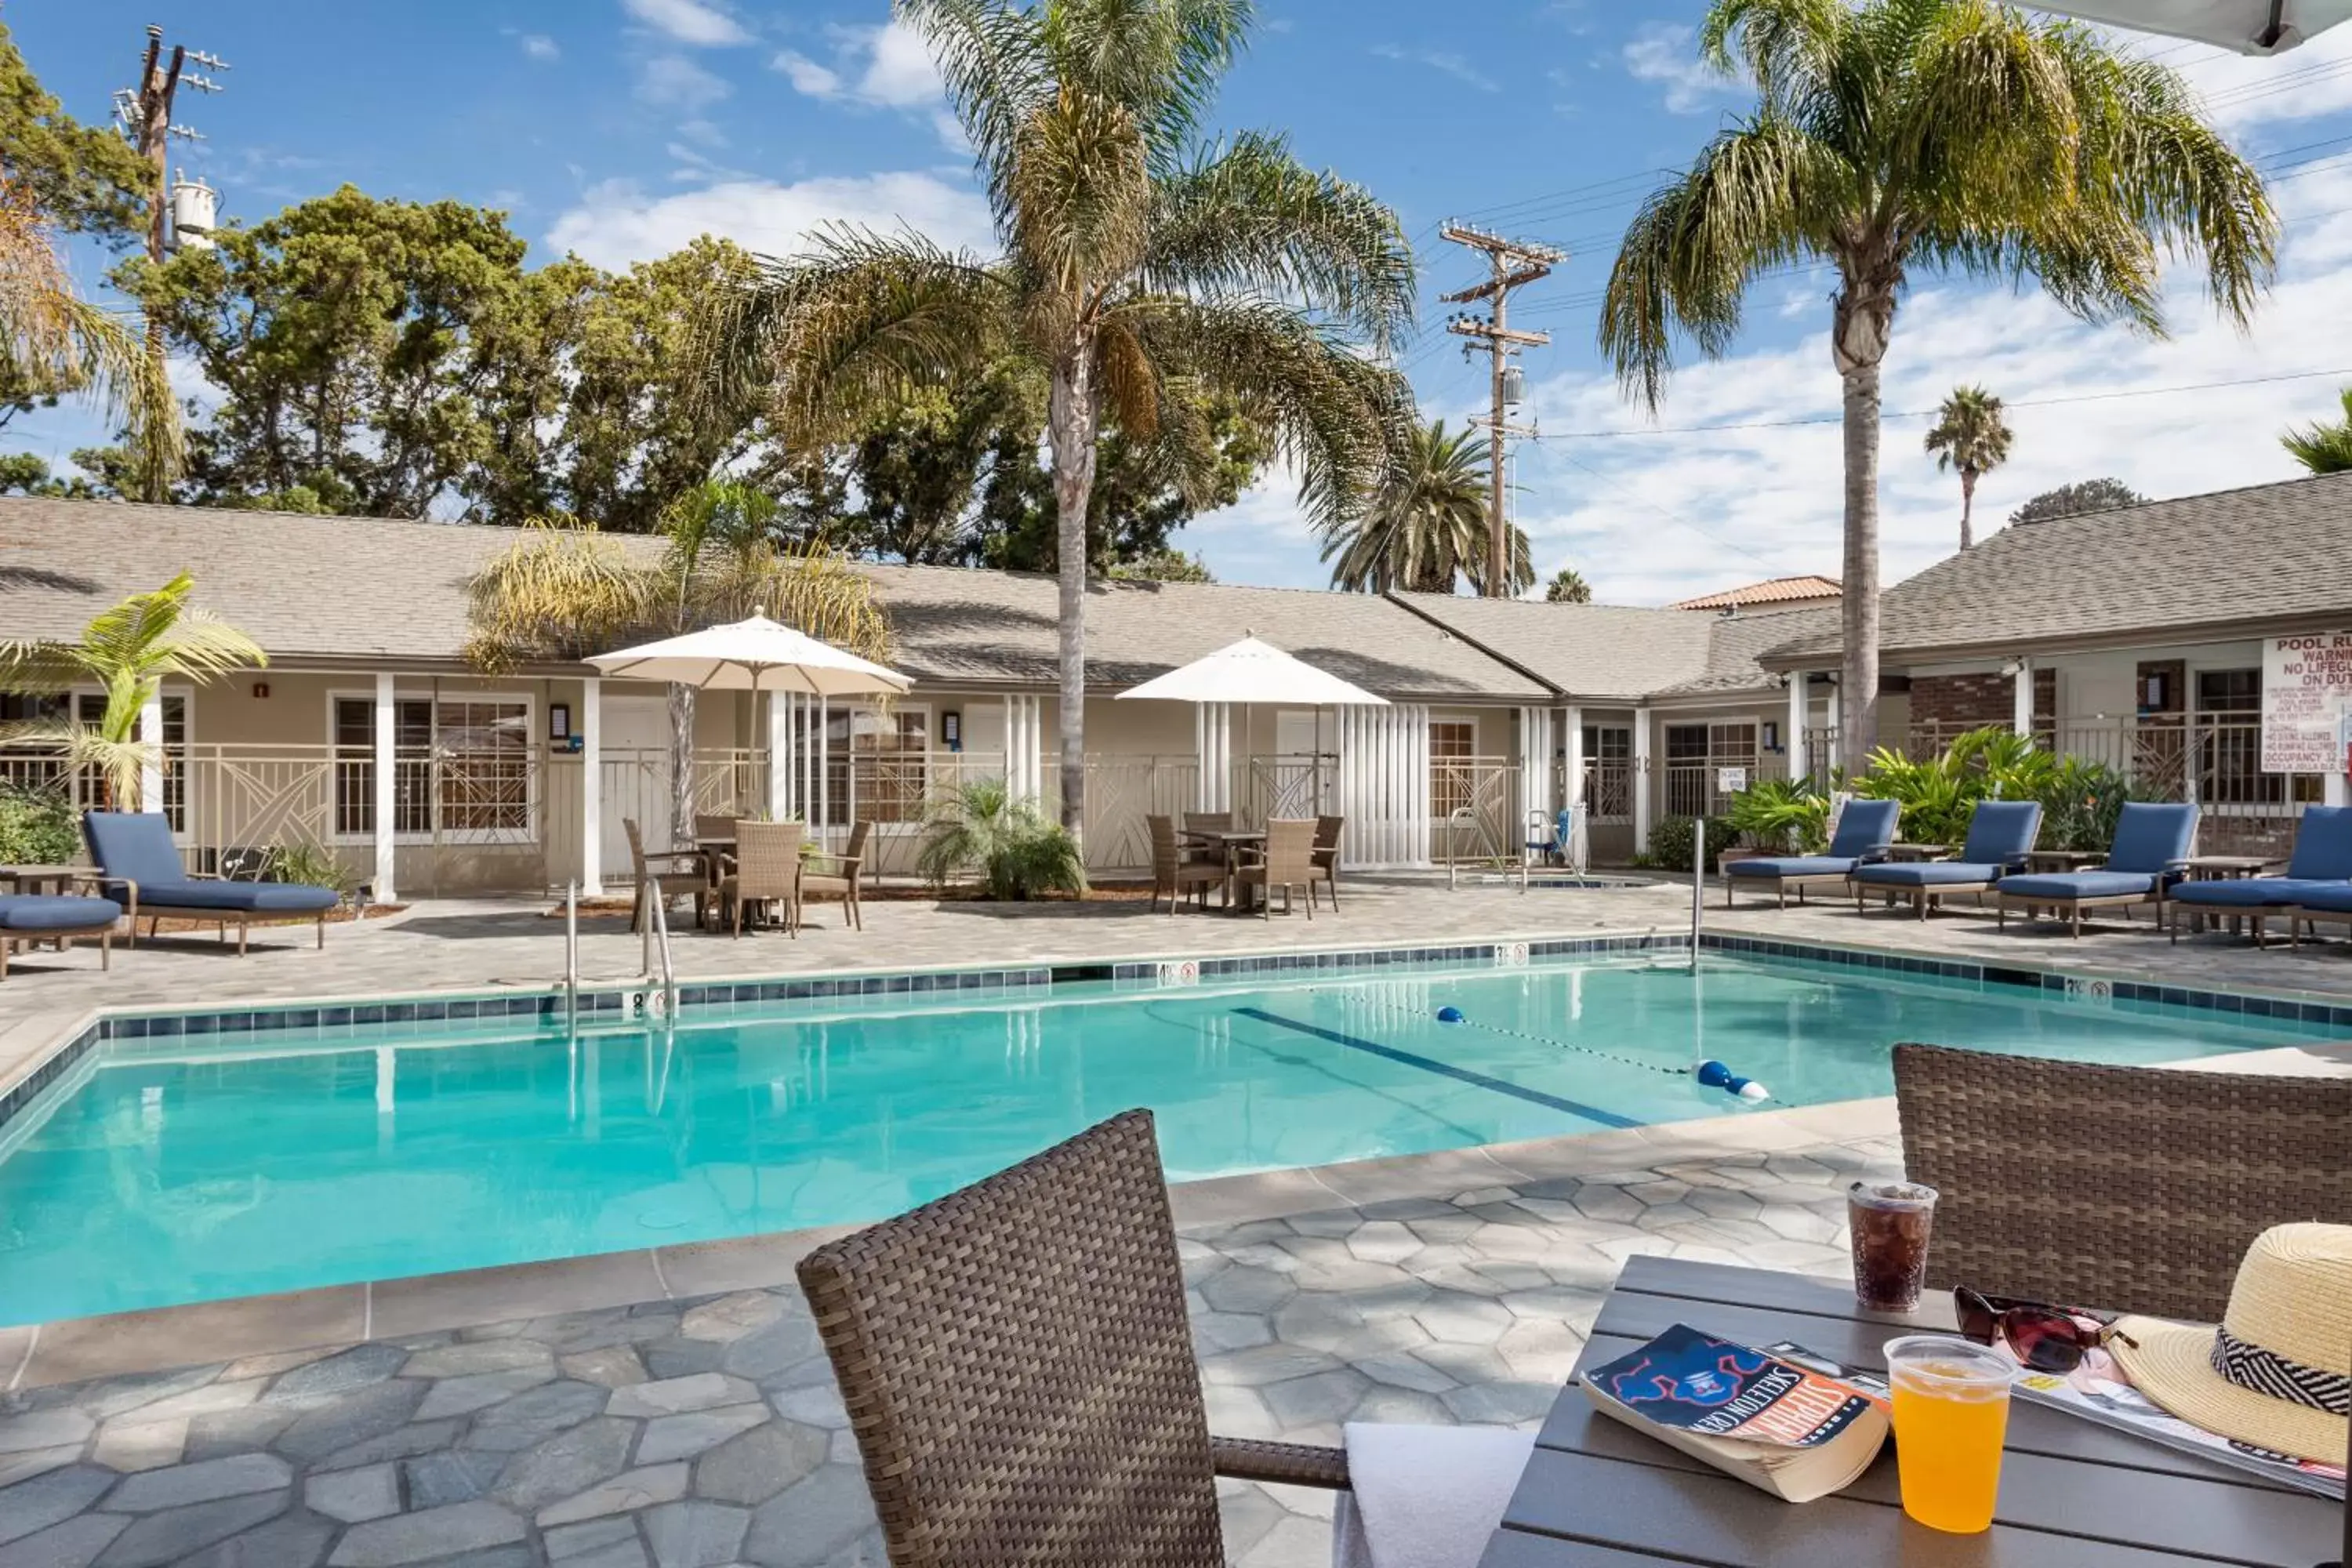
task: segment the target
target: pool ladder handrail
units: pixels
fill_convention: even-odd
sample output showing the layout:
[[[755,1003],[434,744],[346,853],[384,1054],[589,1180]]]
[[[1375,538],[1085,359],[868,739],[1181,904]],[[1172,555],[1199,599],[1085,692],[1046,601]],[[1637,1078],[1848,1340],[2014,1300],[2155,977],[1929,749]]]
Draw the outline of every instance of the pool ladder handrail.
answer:
[[[567,880],[565,901],[566,926],[565,940],[565,969],[563,984],[567,1031],[576,1031],[580,982],[578,941],[578,881]]]
[[[667,923],[666,902],[656,889],[651,900],[653,916],[652,928],[657,946],[659,961],[658,975],[665,1016],[675,1018],[678,1001],[669,930]]]

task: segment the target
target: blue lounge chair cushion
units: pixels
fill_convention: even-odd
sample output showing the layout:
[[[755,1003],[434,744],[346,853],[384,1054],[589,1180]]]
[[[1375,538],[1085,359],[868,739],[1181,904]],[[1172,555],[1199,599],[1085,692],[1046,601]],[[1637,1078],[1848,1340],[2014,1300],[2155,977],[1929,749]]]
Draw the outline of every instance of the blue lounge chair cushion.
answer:
[[[2327,881],[2284,877],[2186,881],[2173,890],[2172,898],[2192,905],[2235,909],[2282,907],[2297,903],[2306,894],[2330,895],[2334,890],[2352,886],[2341,880]]]
[[[1885,850],[1894,838],[1901,804],[1895,800],[1849,800],[1839,818],[1837,829],[1826,855],[1855,860]]]
[[[17,932],[99,931],[116,922],[123,913],[121,906],[110,900],[93,897],[16,895],[0,897],[0,929]]]
[[[1724,874],[1735,878],[1767,878],[1776,879],[1820,876],[1842,877],[1850,872],[1858,862],[1855,858],[1832,856],[1796,856],[1792,857],[1760,857],[1727,862]]]
[[[1965,841],[1957,859],[1959,863],[2009,867],[2018,865],[2032,849],[2039,831],[2042,810],[2038,801],[1983,801],[1974,806]]]
[[[2352,807],[2314,805],[2306,807],[2298,822],[2294,849],[2285,874],[2286,878],[2318,880],[2352,880]]]
[[[172,838],[168,821],[159,813],[91,812],[83,815],[83,832],[92,860],[110,879],[121,879],[138,883],[143,897],[149,889],[184,883],[189,879]]]
[[[2326,910],[2352,912],[2352,882],[2307,887],[2298,891],[2293,901],[2302,907]]]
[[[315,913],[332,908],[341,901],[333,889],[303,884],[190,880],[154,889],[142,884],[141,903],[142,912],[149,907],[270,914]]]
[[[2069,902],[2083,899],[2152,894],[2160,874],[2106,870],[2093,870],[2069,873],[2015,875],[2002,878],[1998,888],[2005,897],[2045,900],[2052,902]]]
[[[1862,866],[1852,874],[1855,883],[1895,889],[1914,889],[1954,885],[1979,886],[2002,879],[2005,868],[2001,864],[1959,861],[1876,863]]]
[[[2105,869],[2119,873],[2161,874],[2189,854],[2200,814],[2197,805],[2133,802],[2123,805]]]

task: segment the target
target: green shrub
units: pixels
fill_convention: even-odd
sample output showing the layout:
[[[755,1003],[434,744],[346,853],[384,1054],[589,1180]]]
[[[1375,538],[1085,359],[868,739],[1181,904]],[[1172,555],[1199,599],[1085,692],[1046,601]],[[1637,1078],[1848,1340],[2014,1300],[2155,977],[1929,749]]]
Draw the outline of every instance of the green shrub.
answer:
[[[1798,780],[1762,779],[1733,795],[1720,822],[1741,836],[1748,847],[1787,853],[1818,853],[1827,843],[1831,800],[1809,778]]]
[[[1696,819],[1685,816],[1666,816],[1652,826],[1649,847],[1643,864],[1664,872],[1688,872],[1692,868],[1695,849],[1694,834]],[[1732,846],[1737,833],[1726,818],[1706,818],[1706,822],[1707,852],[1710,861],[1720,849]]]
[[[72,862],[82,846],[71,803],[58,792],[10,784],[0,785],[0,864],[63,864]]]
[[[265,853],[258,879],[328,888],[347,900],[357,885],[358,879],[330,850],[310,844],[274,846]]]
[[[1013,797],[1002,781],[985,780],[965,784],[932,804],[926,813],[917,868],[937,888],[959,876],[977,873],[988,898],[1021,901],[1046,889],[1083,894],[1087,885],[1078,844],[1063,826],[1047,821],[1034,800]]]

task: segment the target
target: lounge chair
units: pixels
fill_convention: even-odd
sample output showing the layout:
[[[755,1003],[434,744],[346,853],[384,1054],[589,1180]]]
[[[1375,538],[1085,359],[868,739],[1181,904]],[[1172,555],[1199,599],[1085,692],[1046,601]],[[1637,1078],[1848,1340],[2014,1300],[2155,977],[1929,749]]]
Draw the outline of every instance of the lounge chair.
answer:
[[[1312,889],[1316,874],[1312,859],[1317,822],[1313,819],[1275,819],[1266,824],[1266,841],[1262,851],[1247,846],[1243,853],[1255,857],[1245,860],[1234,873],[1237,891],[1255,885],[1263,889],[1262,918],[1272,919],[1271,893],[1277,885],[1284,891],[1284,914],[1292,913],[1295,890],[1308,891],[1307,919],[1314,917]]]
[[[1778,894],[1779,905],[1785,908],[1789,889],[1795,889],[1802,904],[1806,889],[1812,886],[1843,885],[1860,866],[1882,858],[1895,832],[1901,804],[1893,800],[1856,799],[1846,804],[1828,849],[1822,855],[1759,857],[1731,861],[1723,866],[1726,907],[1732,906],[1734,888],[1740,883],[1760,883]]]
[[[1947,860],[1870,863],[1857,867],[1850,878],[1860,913],[1865,908],[1867,896],[1874,892],[1909,897],[1921,921],[1926,921],[1931,905],[1951,895],[1968,892],[1980,896],[2004,877],[2023,865],[2038,834],[2042,812],[2038,801],[1983,801],[1974,808],[1964,845],[1957,858]]]
[[[1906,1175],[1940,1191],[1927,1265],[1930,1288],[1968,1286],[1987,1293],[2125,1308],[2165,1317],[2220,1321],[2246,1247],[2266,1227],[2287,1221],[2352,1216],[2352,1163],[2344,1159],[2346,1127],[2352,1124],[2352,1079],[2112,1066],[1898,1043],[1893,1061]]]
[[[1348,1492],[1351,1471],[1345,1448],[1212,1436],[1185,1300],[1185,1288],[1150,1112],[1129,1110],[1002,1172],[909,1212],[813,1250],[796,1271],[839,1385],[892,1568],[964,1568],[999,1564],[1224,1568],[1218,1501],[1219,1478]],[[1475,1541],[1500,1524],[1441,1491],[1465,1466],[1497,1464],[1496,1434],[1473,1427],[1406,1426],[1397,1434],[1430,1456],[1426,1499],[1395,1498],[1399,1509],[1445,1507]],[[1335,1501],[1342,1521],[1355,1517],[1352,1494]]]
[[[862,902],[860,895],[864,875],[862,868],[872,828],[871,821],[862,819],[855,822],[844,853],[835,857],[821,851],[814,858],[832,868],[822,872],[803,867],[800,879],[799,900],[803,908],[810,901],[824,899],[839,899],[845,906],[845,924],[862,931]]]
[[[1194,891],[1204,912],[1207,907],[1207,891],[1212,887],[1223,888],[1227,880],[1221,863],[1185,858],[1171,818],[1162,815],[1147,816],[1147,825],[1151,842],[1154,883],[1150,908],[1156,911],[1160,897],[1167,897],[1171,919],[1187,891]]]
[[[781,905],[787,934],[796,938],[800,923],[800,899],[803,879],[801,847],[805,830],[801,824],[746,821],[737,824],[735,854],[724,869],[717,886],[719,909],[731,911],[733,935],[740,939],[743,927],[745,905],[754,903]]]
[[[85,840],[106,897],[121,904],[130,920],[134,942],[137,921],[143,916],[151,921],[151,937],[161,917],[218,924],[224,941],[231,925],[236,928],[238,955],[247,953],[249,930],[256,923],[281,923],[309,919],[315,924],[317,945],[323,949],[325,917],[341,902],[336,889],[306,884],[222,880],[191,876],[184,868],[165,818],[158,813],[89,812],[82,818]]]
[[[2179,879],[2194,839],[2200,810],[2195,804],[2134,803],[2123,805],[2106,862],[2070,872],[2014,875],[2002,879],[1995,890],[1999,923],[2004,925],[2007,911],[2021,907],[2030,923],[2042,907],[2070,921],[2072,936],[2080,939],[2084,909],[2150,903],[2160,923],[2167,889]]]
[[[110,968],[110,936],[122,914],[122,906],[102,897],[0,895],[0,981],[6,979],[9,950],[14,946],[28,946],[54,941],[62,948],[75,939],[96,936],[101,947],[101,969]]]
[[[2264,943],[2266,919],[2305,905],[2307,897],[2321,900],[2313,906],[2325,911],[2327,903],[2352,887],[2352,807],[2308,805],[2297,822],[2294,847],[2284,875],[2184,882],[2173,889],[2168,900],[2167,925],[2171,940],[2176,942],[2184,905],[2192,915],[2247,919],[2256,946]]]

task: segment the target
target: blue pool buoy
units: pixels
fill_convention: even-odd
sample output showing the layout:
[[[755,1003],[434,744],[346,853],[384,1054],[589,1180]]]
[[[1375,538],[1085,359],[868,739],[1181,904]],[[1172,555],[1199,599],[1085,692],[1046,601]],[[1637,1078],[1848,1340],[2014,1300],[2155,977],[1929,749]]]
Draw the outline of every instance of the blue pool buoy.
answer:
[[[1712,1059],[1700,1063],[1696,1073],[1696,1079],[1701,1085],[1721,1089],[1747,1102],[1760,1102],[1770,1099],[1769,1090],[1755,1081],[1735,1074],[1722,1062]]]
[[[1461,1009],[1456,1006],[1449,1005],[1440,1008],[1435,1016],[1440,1022],[1449,1024],[1460,1024],[1467,1021],[1466,1016]]]

